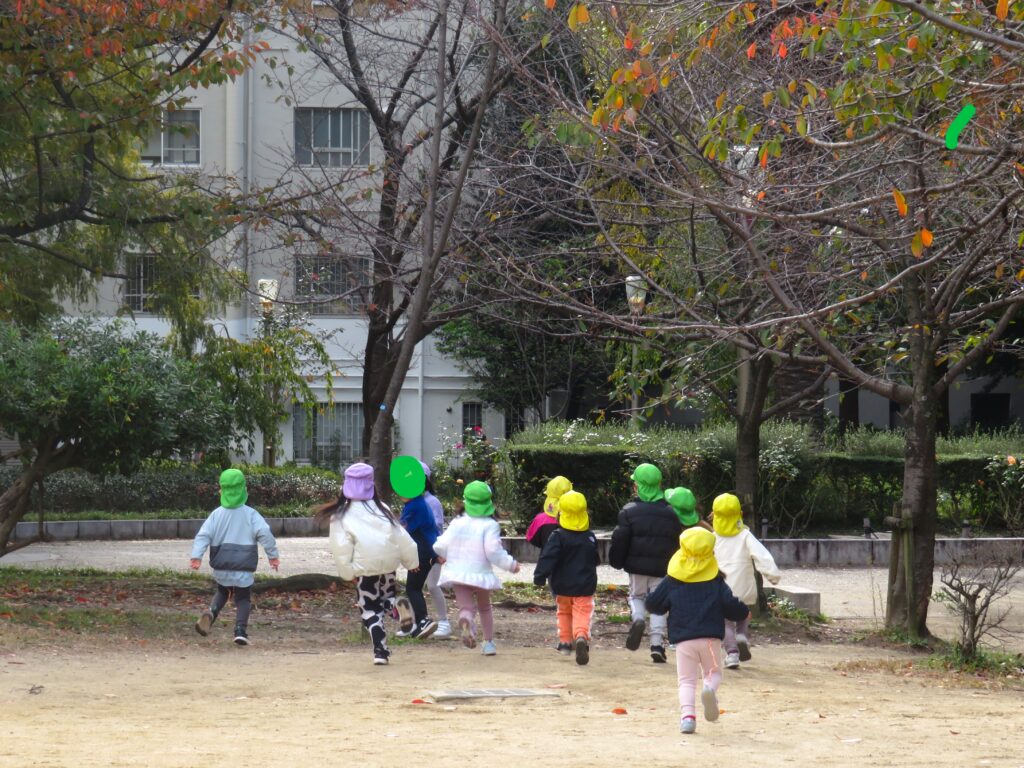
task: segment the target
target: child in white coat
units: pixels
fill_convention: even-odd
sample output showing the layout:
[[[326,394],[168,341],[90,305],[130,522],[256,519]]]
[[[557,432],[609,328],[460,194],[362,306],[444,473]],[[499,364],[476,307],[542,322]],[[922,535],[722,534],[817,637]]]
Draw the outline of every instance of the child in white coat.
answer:
[[[491,488],[483,481],[473,481],[466,486],[464,493],[465,514],[452,521],[447,529],[434,543],[434,550],[443,564],[439,582],[440,586],[453,588],[459,612],[459,623],[462,642],[468,648],[476,647],[475,615],[478,611],[484,640],[481,652],[491,657],[497,653],[493,638],[493,617],[490,600],[490,592],[501,587],[501,581],[492,569],[492,564],[512,573],[519,573],[519,564],[503,548],[500,536],[500,527],[494,516]]]
[[[318,509],[317,520],[330,520],[329,542],[340,576],[344,580],[356,580],[357,602],[363,624],[369,632],[373,645],[374,665],[387,665],[390,657],[383,620],[386,612],[391,612],[396,605],[395,572],[399,564],[414,572],[419,565],[417,545],[387,507],[376,499],[373,467],[357,462],[346,469],[341,498]],[[403,617],[410,628],[412,615]]]
[[[779,582],[781,574],[770,553],[742,522],[742,513],[740,501],[735,495],[726,493],[716,497],[713,503],[713,524],[716,541],[714,554],[728,586],[735,596],[750,608],[757,603],[757,591],[754,573],[755,567],[772,585]],[[751,657],[749,646],[749,616],[740,622],[726,620],[725,633],[723,643],[726,654],[725,667],[731,669],[738,669],[741,661],[748,661]]]

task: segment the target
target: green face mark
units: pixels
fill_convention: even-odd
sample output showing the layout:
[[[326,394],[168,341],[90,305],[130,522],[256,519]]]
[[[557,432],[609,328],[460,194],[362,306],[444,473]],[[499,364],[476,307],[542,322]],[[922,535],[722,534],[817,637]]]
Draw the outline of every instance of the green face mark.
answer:
[[[389,473],[391,486],[395,493],[402,498],[411,499],[422,495],[425,489],[426,477],[420,461],[413,456],[403,455],[394,458],[391,463]]]
[[[955,150],[959,142],[959,135],[976,113],[976,108],[971,104],[967,104],[961,110],[950,125],[945,135],[945,144],[947,149],[951,150]]]

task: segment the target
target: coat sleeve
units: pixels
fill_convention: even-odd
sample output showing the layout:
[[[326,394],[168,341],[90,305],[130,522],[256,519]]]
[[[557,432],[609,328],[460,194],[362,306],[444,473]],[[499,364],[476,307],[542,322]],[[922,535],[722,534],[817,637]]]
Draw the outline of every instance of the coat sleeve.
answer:
[[[750,556],[753,560],[758,571],[771,583],[776,584],[780,581],[781,573],[772,556],[765,546],[748,531],[749,535],[745,537],[745,541],[748,552]]]
[[[340,578],[350,582],[354,577],[354,571],[352,564],[354,553],[354,537],[345,527],[342,520],[337,519],[331,521],[329,534],[331,550],[337,566]]]
[[[440,557],[446,557],[447,550],[449,545],[451,532],[452,529],[450,525],[449,528],[436,539],[433,545],[434,553]]]
[[[253,510],[253,526],[257,540],[263,548],[268,559],[279,559],[279,553],[275,538],[268,524],[261,514]]]
[[[617,525],[612,534],[609,552],[609,563],[613,568],[621,569],[624,567],[630,544],[631,536],[631,527],[625,509],[619,512]]]
[[[743,602],[736,598],[723,578],[720,581],[720,599],[724,618],[734,621],[742,621],[750,614],[750,610]]]
[[[653,592],[649,594],[645,601],[645,607],[649,613],[659,615],[663,615],[669,612],[671,606],[670,597],[670,590],[672,587],[672,578],[664,578]]]
[[[550,576],[561,552],[561,538],[556,530],[548,539],[544,546],[534,571],[534,585],[542,586]]]
[[[203,523],[194,540],[191,555],[191,559],[201,559],[211,543],[213,523],[212,522],[214,517],[211,513]]]
[[[489,525],[486,530],[484,537],[484,548],[487,559],[492,564],[507,571],[511,571],[514,566],[516,561],[504,548],[501,542],[500,533],[500,525],[494,520],[493,525]]]
[[[394,535],[397,536],[401,563],[408,570],[418,569],[420,561],[417,544],[411,536],[404,528],[399,525],[394,525]]]

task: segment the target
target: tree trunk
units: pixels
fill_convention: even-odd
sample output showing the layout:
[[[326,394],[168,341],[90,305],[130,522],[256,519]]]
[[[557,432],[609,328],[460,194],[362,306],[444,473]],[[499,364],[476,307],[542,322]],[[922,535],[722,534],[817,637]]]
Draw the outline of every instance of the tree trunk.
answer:
[[[41,450],[37,449],[35,458],[0,496],[0,557],[16,547],[9,547],[16,524],[20,522],[29,509],[32,485],[51,473],[67,468],[71,463],[74,451],[50,446]]]
[[[760,432],[770,382],[774,367],[772,359],[768,357],[745,359],[741,357],[740,386],[738,390],[736,425],[736,446],[735,491],[742,505],[744,521],[752,530],[757,530],[757,495],[759,468]]]
[[[907,415],[905,458],[901,512],[903,525],[909,529],[910,547],[905,546],[908,537],[904,530],[894,531],[893,536],[904,535],[904,545],[900,549],[900,556],[890,563],[886,623],[887,628],[903,631],[912,637],[928,638],[927,617],[933,579],[937,499],[937,465],[935,453],[938,401],[932,389],[934,367],[927,359],[916,373],[914,387],[914,398]]]

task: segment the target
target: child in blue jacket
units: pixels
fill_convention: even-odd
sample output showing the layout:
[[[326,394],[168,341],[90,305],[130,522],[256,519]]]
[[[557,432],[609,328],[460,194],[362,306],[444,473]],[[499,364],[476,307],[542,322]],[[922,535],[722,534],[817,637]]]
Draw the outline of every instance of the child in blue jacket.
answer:
[[[206,636],[220,612],[227,602],[229,594],[233,594],[236,611],[234,642],[242,646],[248,645],[247,625],[251,607],[251,591],[258,562],[258,543],[262,545],[272,568],[277,571],[280,563],[276,541],[266,521],[256,510],[246,505],[247,497],[245,476],[239,469],[227,469],[220,475],[221,505],[210,514],[195,537],[189,566],[194,570],[199,570],[205,550],[210,549],[210,564],[214,571],[216,590],[210,608],[201,615],[194,628],[201,635]]]

